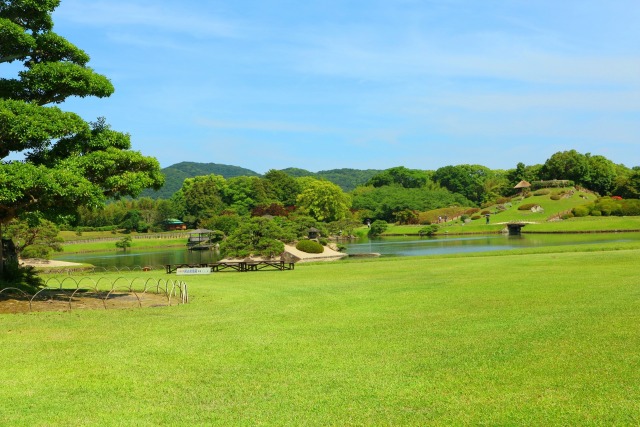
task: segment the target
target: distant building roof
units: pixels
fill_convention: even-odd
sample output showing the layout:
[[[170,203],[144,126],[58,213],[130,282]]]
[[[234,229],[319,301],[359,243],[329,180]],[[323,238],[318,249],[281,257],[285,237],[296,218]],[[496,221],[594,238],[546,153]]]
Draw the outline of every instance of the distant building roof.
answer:
[[[165,223],[168,224],[184,224],[183,222],[178,219],[174,218],[172,218],[165,220]]]

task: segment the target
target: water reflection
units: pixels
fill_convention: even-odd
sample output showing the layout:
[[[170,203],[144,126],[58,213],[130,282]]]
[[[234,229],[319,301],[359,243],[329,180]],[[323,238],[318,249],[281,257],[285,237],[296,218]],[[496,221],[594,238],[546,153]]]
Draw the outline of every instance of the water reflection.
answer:
[[[173,248],[166,249],[139,251],[132,249],[126,252],[90,253],[62,255],[55,258],[57,259],[72,262],[88,263],[98,267],[110,268],[115,267],[119,269],[129,267],[127,268],[150,266],[159,266],[167,264],[177,264],[184,263],[197,264],[215,262],[221,258],[219,253],[215,251],[190,251],[186,249],[180,249]]]

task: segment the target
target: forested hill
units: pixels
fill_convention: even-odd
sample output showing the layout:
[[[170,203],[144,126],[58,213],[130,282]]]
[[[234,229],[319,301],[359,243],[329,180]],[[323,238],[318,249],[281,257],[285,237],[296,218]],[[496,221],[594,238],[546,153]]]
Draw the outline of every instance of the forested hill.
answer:
[[[346,192],[352,191],[356,187],[365,183],[375,175],[383,171],[381,170],[368,169],[366,170],[348,169],[348,168],[328,170],[315,173],[303,169],[293,168],[282,169],[282,171],[293,177],[312,176],[312,177],[325,179],[338,185]]]
[[[161,170],[165,177],[165,184],[159,191],[146,190],[140,195],[146,197],[168,199],[176,192],[180,189],[185,179],[194,177],[214,174],[222,176],[227,179],[239,176],[259,176],[261,175],[251,170],[236,166],[212,163],[182,162],[165,168]]]
[[[145,197],[168,199],[181,188],[184,179],[194,177],[214,174],[222,176],[227,179],[239,176],[261,176],[261,174],[248,169],[236,166],[212,163],[181,162],[161,170],[165,177],[165,184],[159,191],[145,190],[140,196]],[[294,177],[308,176],[325,179],[338,185],[346,192],[351,191],[359,185],[366,183],[369,179],[381,171],[370,169],[365,170],[349,169],[338,169],[315,172],[297,168],[287,168],[282,171]]]

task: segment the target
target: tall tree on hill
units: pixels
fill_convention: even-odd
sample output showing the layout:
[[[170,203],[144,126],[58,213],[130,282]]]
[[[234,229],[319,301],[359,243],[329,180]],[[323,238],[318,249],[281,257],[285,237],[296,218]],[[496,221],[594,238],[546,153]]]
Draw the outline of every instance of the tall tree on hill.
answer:
[[[577,184],[604,195],[611,194],[612,190],[616,187],[617,169],[615,164],[608,159],[600,155],[582,154],[574,150],[554,153],[545,163],[541,171],[543,179],[564,179],[573,181]]]
[[[163,180],[157,160],[131,150],[130,135],[112,130],[103,118],[89,124],[76,114],[64,111],[50,104],[58,104],[73,96],[81,97],[94,96],[102,98],[111,95],[114,89],[110,81],[87,66],[90,56],[53,31],[52,11],[59,5],[60,0],[1,0],[0,5],[0,65],[18,62],[24,67],[15,78],[0,78],[0,238],[2,226],[13,219],[30,213],[53,219],[61,215],[74,213],[78,206],[96,207],[104,204],[107,199],[138,195],[144,188],[160,188]],[[13,153],[22,160],[4,160]],[[3,270],[3,257],[0,251],[0,271]],[[11,73],[11,66],[3,74]]]
[[[374,187],[378,187],[390,185],[399,185],[405,188],[418,188],[425,187],[430,181],[428,173],[423,171],[408,168],[401,166],[388,169],[381,172],[372,177],[366,184]]]
[[[452,192],[460,194],[477,204],[479,204],[485,200],[485,181],[490,178],[494,177],[493,172],[487,167],[480,165],[475,165],[463,164],[454,166],[446,166],[436,170],[433,177],[435,181]]]
[[[281,203],[285,206],[295,206],[297,202],[297,198],[302,190],[301,186],[298,180],[283,171],[271,169],[265,175],[266,180],[275,200]]]
[[[297,199],[300,212],[308,215],[319,221],[329,222],[343,219],[347,217],[352,202],[350,196],[343,192],[339,186],[328,181],[309,178],[303,185],[303,189]]]

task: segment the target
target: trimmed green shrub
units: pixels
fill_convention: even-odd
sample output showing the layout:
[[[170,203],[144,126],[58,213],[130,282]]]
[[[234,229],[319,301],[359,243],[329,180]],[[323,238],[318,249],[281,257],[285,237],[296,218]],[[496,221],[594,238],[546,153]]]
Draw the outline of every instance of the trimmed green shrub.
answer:
[[[589,215],[589,210],[587,206],[575,206],[577,207],[573,208],[572,212],[575,217],[585,217]]]
[[[536,191],[532,194],[535,196],[542,196],[547,195],[551,193],[551,190],[547,189],[541,189]]]
[[[418,233],[419,233],[420,236],[424,236],[425,235],[430,236],[436,233],[437,232],[439,227],[436,225],[432,225],[430,226],[424,227],[420,229]]]
[[[550,199],[556,201],[561,199],[561,196],[557,194],[554,194],[550,196]]]
[[[481,216],[479,215],[472,215],[471,218],[471,220],[477,220],[481,218]]]
[[[369,230],[368,233],[369,236],[376,236],[380,235],[386,231],[388,227],[388,223],[386,221],[382,220],[375,220],[371,225]]]
[[[533,203],[529,203],[527,204],[519,205],[518,210],[532,210],[530,209],[537,205]]]
[[[640,216],[640,200],[636,199],[629,200],[624,200],[620,201],[621,207],[620,209],[621,215],[628,216]]]
[[[324,248],[321,244],[314,240],[302,240],[297,243],[296,248],[301,251],[307,253],[324,253]]]

